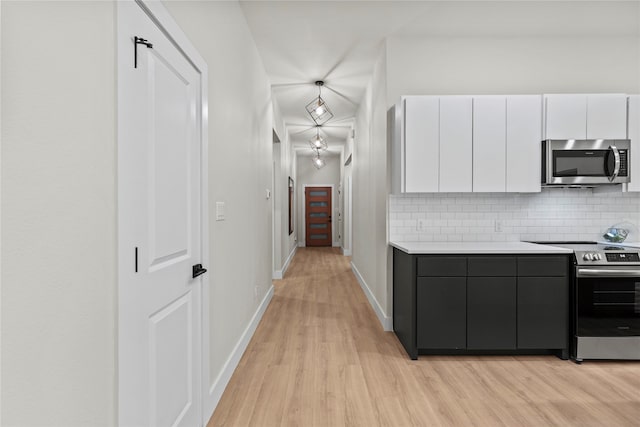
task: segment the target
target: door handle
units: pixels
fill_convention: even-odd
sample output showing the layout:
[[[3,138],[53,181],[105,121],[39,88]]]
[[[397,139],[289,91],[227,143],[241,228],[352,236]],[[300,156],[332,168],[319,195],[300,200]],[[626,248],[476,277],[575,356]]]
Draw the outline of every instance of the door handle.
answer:
[[[619,173],[620,169],[620,157],[619,152],[616,146],[610,146],[609,148],[612,152],[614,156],[614,169],[613,173],[609,178],[610,182],[613,182],[617,177]]]
[[[195,278],[207,272],[207,269],[203,268],[202,264],[194,264],[192,268],[192,278]]]

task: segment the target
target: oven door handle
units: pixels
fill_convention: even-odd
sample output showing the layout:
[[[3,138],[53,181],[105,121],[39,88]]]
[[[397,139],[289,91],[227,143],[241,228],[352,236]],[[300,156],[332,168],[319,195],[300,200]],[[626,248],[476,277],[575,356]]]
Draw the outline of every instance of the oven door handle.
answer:
[[[614,170],[612,174],[609,178],[609,181],[612,182],[616,179],[620,171],[620,157],[619,152],[616,146],[609,146],[609,148],[612,152],[614,156]]]
[[[638,277],[640,280],[640,269],[616,269],[584,268],[577,268],[577,277]]]

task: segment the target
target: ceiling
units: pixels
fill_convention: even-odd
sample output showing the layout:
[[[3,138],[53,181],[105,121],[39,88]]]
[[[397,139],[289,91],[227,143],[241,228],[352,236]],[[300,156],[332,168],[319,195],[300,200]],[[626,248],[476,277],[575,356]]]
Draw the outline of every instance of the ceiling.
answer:
[[[241,1],[242,8],[271,82],[273,91],[294,144],[300,147],[308,147],[307,142],[316,132],[314,124],[304,107],[319,94],[315,80],[324,80],[322,96],[334,114],[334,118],[321,128],[321,133],[329,143],[330,150],[339,151],[346,140],[355,115],[386,37],[460,37],[471,36],[494,37],[551,36],[613,36],[639,34],[640,2],[586,1],[465,1]]]
[[[321,128],[321,132],[333,150],[342,145],[346,140],[358,106],[370,77],[384,38],[401,27],[414,16],[416,10],[425,7],[426,3],[416,2],[360,1],[242,1],[241,5],[272,84],[272,88],[291,136],[292,142],[303,145],[315,135],[314,123],[305,109],[306,104],[319,95],[314,82],[321,79],[326,83],[321,95],[334,114],[334,118]]]

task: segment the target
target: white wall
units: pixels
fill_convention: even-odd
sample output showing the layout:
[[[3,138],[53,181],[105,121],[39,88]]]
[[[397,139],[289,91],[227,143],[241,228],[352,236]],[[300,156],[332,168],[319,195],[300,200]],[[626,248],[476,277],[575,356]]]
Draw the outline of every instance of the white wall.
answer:
[[[2,59],[2,259],[2,426],[110,426],[116,424],[116,340],[116,147],[115,128],[115,4],[109,1],[39,2],[1,1]]]
[[[640,89],[640,53],[638,37],[542,37],[452,37],[414,38],[392,37],[387,40],[388,74],[388,103],[389,107],[403,95],[441,94],[515,94],[548,93],[638,93]]]
[[[302,155],[297,153],[297,175],[294,179],[297,199],[297,230],[298,240],[302,246],[305,242],[305,218],[303,211],[305,200],[305,186],[317,185],[322,184],[333,185],[332,200],[332,243],[339,245],[338,215],[339,209],[339,197],[338,192],[340,180],[340,156],[336,154],[328,154],[322,155],[326,162],[325,166],[319,170],[312,164],[312,157],[306,154]]]
[[[462,194],[457,193],[390,196],[390,239],[398,241],[500,241],[601,240],[603,232],[612,225],[627,220],[640,227],[640,193],[620,193],[594,194],[592,189],[544,189],[541,193],[511,194],[490,193]],[[495,232],[495,221],[501,221],[502,232]],[[424,229],[418,230],[418,219],[424,219]],[[629,236],[629,240],[640,240],[640,236]]]
[[[272,204],[266,197],[266,190],[272,186],[272,132],[274,123],[270,84],[239,4],[235,2],[166,1],[167,7],[209,66],[209,187],[210,212],[215,212],[215,202],[225,202],[226,221],[215,221],[213,214],[210,223],[210,288],[210,383],[213,387],[256,311],[260,302],[272,286]]]
[[[352,262],[375,300],[374,304],[383,323],[388,324],[391,313],[390,287],[388,281],[390,256],[391,252],[387,244],[387,194],[389,189],[388,170],[388,158],[386,138],[386,87],[387,81],[385,52],[383,50],[374,70],[372,79],[356,116],[355,137],[353,147],[353,245]]]
[[[297,246],[297,234],[294,227],[294,232],[289,235],[289,222],[288,213],[289,209],[288,186],[288,181],[289,177],[295,178],[295,154],[290,141],[290,137],[278,106],[274,99],[274,127],[281,141],[277,146],[278,151],[274,153],[274,159],[278,169],[276,172],[277,181],[275,191],[276,193],[277,215],[276,221],[280,223],[280,230],[276,237],[279,251],[274,258],[277,260],[274,271],[278,274],[283,274],[288,261],[290,261]],[[295,225],[295,203],[293,212]]]

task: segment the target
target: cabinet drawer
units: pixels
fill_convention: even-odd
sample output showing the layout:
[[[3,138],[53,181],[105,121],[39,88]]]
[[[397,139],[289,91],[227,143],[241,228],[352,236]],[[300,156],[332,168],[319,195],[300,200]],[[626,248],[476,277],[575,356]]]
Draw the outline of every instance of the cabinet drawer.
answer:
[[[467,257],[419,257],[417,260],[417,275],[420,276],[445,277],[463,277],[467,275]]]
[[[500,256],[489,256],[487,257],[473,257],[468,259],[468,275],[471,277],[516,277],[516,257]]]
[[[563,256],[531,256],[529,257],[518,257],[518,276],[529,277],[563,277],[568,276],[569,265],[567,257]]]

